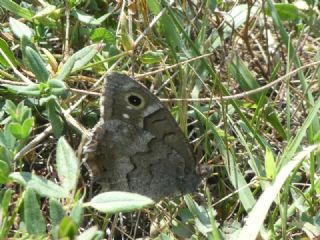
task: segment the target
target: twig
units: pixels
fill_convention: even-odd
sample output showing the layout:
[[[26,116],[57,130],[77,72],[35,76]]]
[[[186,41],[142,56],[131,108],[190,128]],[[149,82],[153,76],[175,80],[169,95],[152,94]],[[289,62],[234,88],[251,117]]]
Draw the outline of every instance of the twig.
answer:
[[[191,59],[186,60],[172,65],[159,69],[142,74],[136,75],[135,74],[135,79],[140,79],[145,77],[151,75],[168,70],[185,64],[205,57],[213,55],[213,53],[209,53],[199,56],[195,57]]]
[[[16,75],[21,78],[21,80],[29,84],[34,83],[26,77],[17,70],[17,69],[6,55],[0,47],[0,53],[2,56],[7,62],[13,70]]]
[[[170,99],[162,99],[160,100],[166,102],[175,101],[179,101],[198,102],[208,102],[214,100],[225,100],[238,99],[250,96],[251,95],[261,92],[270,88],[280,82],[285,80],[292,75],[306,68],[320,64],[320,60],[315,62],[311,63],[296,69],[289,73],[279,78],[272,82],[258,88],[248,91],[242,93],[236,94],[230,96],[226,96],[206,98],[201,98],[195,99],[191,98],[183,99],[176,98]]]
[[[96,92],[85,90],[77,89],[73,88],[69,88],[68,90],[85,95],[100,96],[101,96],[101,94]],[[24,82],[20,82],[8,80],[2,79],[0,77],[0,83],[8,84],[12,85],[23,86],[27,86],[28,84]]]
[[[64,57],[69,56],[69,44],[70,28],[70,11],[69,6],[67,0],[65,3],[65,9],[66,23],[65,40],[64,53]]]
[[[297,72],[306,68],[311,67],[316,65],[320,65],[320,61],[317,61],[303,66],[294,70],[283,76],[277,79],[272,82],[258,88],[248,91],[228,96],[223,96],[207,98],[196,98],[198,99],[192,98],[174,98],[170,99],[166,98],[161,98],[160,100],[164,102],[175,102],[179,101],[196,102],[208,102],[214,100],[228,100],[244,98],[268,89],[280,82],[284,80],[292,75],[296,74]],[[70,88],[71,91],[78,92],[82,94],[97,96],[101,96],[101,94],[99,93],[94,92],[85,90],[71,89]],[[8,81],[9,80],[4,80],[0,79],[0,82],[11,83],[15,84],[16,85],[26,85],[25,83]],[[140,75],[135,78],[138,79],[142,78],[142,75]],[[148,75],[150,74],[154,74],[154,72],[149,72]],[[93,87],[97,86],[99,84],[94,84]],[[108,72],[110,72],[112,68],[110,68]],[[101,83],[100,79],[97,83]],[[176,64],[175,65],[175,66],[179,64],[182,64],[180,63]],[[164,68],[160,70],[164,71]],[[190,60],[192,59],[188,60],[186,61],[192,61]],[[159,70],[156,71],[159,72]],[[143,76],[145,75],[144,73]]]

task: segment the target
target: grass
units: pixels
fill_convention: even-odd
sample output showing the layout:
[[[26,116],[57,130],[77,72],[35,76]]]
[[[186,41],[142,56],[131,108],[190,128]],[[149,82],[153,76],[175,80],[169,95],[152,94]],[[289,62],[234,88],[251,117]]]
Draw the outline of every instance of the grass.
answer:
[[[1,0],[0,5],[0,173],[0,239],[14,238],[65,239],[134,239],[144,237],[159,239],[318,239],[320,235],[320,180],[319,139],[320,134],[319,113],[320,104],[319,91],[318,14],[317,1],[274,2],[270,0],[254,3],[247,1],[171,1],[145,0],[128,2],[114,1],[38,1]],[[166,199],[154,205],[147,198],[128,193],[97,193],[93,184],[94,197],[90,198],[90,174],[77,152],[83,136],[87,137],[99,118],[99,99],[103,77],[110,71],[118,71],[133,76],[158,96],[169,109],[192,144],[200,166],[207,173],[197,191],[180,197]]]

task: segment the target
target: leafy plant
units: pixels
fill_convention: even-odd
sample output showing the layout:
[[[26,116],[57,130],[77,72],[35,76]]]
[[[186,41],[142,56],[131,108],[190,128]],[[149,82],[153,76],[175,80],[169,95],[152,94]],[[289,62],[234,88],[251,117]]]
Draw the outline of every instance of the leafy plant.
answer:
[[[319,165],[319,139],[320,134],[319,111],[319,18],[317,1],[205,1],[171,1],[161,0],[121,1],[80,1],[76,0],[36,1],[0,0],[0,185],[0,239],[14,238],[86,239],[151,237],[157,239],[255,239],[259,236],[264,239],[319,238]],[[197,193],[180,198],[166,199],[146,210],[152,204],[149,198],[128,193],[111,192],[96,194],[96,185],[90,186],[92,177],[79,161],[73,149],[80,144],[80,135],[89,136],[88,128],[94,126],[99,118],[99,93],[104,75],[111,70],[126,73],[135,77],[165,101],[182,129],[190,139],[200,163],[199,169],[207,173]],[[63,135],[73,146],[69,146]],[[95,196],[91,197],[91,188]]]

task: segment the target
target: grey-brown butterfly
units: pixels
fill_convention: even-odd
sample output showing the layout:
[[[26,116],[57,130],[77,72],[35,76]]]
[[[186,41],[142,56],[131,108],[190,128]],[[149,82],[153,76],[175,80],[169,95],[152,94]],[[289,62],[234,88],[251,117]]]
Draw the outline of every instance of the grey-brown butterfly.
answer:
[[[164,106],[157,97],[141,84],[128,76],[117,73],[111,73],[105,78],[104,89],[101,104],[101,119],[94,128],[92,138],[85,148],[88,155],[87,162],[91,168],[95,179],[102,185],[103,191],[124,191],[138,193],[149,197],[156,201],[164,197],[180,193],[186,193],[194,191],[198,185],[200,179],[196,170],[196,162],[186,138],[170,113]]]

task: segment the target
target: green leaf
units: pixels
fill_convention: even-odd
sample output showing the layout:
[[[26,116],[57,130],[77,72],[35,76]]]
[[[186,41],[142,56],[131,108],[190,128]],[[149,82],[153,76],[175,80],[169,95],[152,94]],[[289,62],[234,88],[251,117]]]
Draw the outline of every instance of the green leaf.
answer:
[[[44,8],[37,12],[33,17],[33,19],[46,17],[47,16],[54,12],[56,10],[56,6],[45,3],[48,4]]]
[[[178,46],[181,50],[183,45],[183,44],[179,35],[178,31],[174,22],[171,17],[166,13],[164,13],[160,19],[159,22],[161,28],[164,33],[164,36],[169,44],[170,44],[172,49]],[[158,1],[154,0],[147,0],[147,5],[151,12],[155,15],[159,14],[162,8]]]
[[[9,180],[8,176],[10,171],[10,167],[8,165],[5,161],[0,160],[0,183],[3,184],[7,183]]]
[[[6,189],[4,186],[1,190],[0,188],[0,202],[1,200],[0,207],[0,239],[8,239],[8,236],[10,236],[10,232],[12,228],[12,222],[9,222],[13,219],[12,215],[12,211],[10,211],[11,202],[12,194],[15,192],[11,189]]]
[[[209,217],[207,209],[205,209],[201,206],[198,205],[192,198],[189,194],[188,194],[184,196],[184,199],[190,211],[195,218],[195,221],[197,229],[205,236],[209,239],[221,239],[223,238],[215,237],[217,238],[208,237],[211,234],[212,230],[212,226],[211,226]]]
[[[50,96],[40,98],[39,103],[40,106],[44,106],[45,105],[49,102],[52,101],[56,101],[57,99],[57,97],[53,95],[48,95]]]
[[[95,226],[92,227],[83,232],[78,236],[77,235],[77,240],[98,240],[103,239],[103,232],[98,230],[99,229]]]
[[[247,91],[259,88],[260,86],[253,75],[247,67],[243,62],[240,57],[236,56],[232,59],[232,61],[230,65],[230,69],[232,74],[243,90]],[[250,98],[251,99],[257,103],[262,95],[263,95],[263,92],[258,92],[260,93],[253,94],[249,96]]]
[[[26,48],[29,47],[36,51],[37,51],[37,49],[33,42],[31,40],[28,36],[23,35],[20,40],[21,50],[22,54],[22,58],[23,62],[28,69],[31,69],[30,62],[29,64],[28,58],[26,52]]]
[[[62,134],[64,127],[64,123],[62,119],[59,115],[60,109],[58,105],[54,99],[50,99],[46,104],[48,112],[48,117],[53,129],[53,132],[56,137],[60,137]]]
[[[272,152],[269,147],[266,148],[265,157],[265,164],[266,176],[271,179],[275,179],[274,178],[276,174],[276,165],[274,157]]]
[[[10,115],[12,119],[17,119],[16,109],[16,105],[10,100],[6,100],[4,107],[5,108],[3,108],[6,113]]]
[[[303,229],[304,231],[310,233],[307,235],[311,236],[308,238],[312,239],[316,239],[316,237],[320,236],[320,232],[319,221],[318,223],[316,222],[313,224],[309,222],[301,220],[303,221],[300,222],[304,222],[303,227]],[[312,236],[317,236],[315,237]]]
[[[4,219],[7,215],[9,211],[9,207],[12,195],[15,192],[11,189],[7,189],[4,194],[1,200],[2,200],[1,203],[1,211],[2,219]]]
[[[39,97],[41,92],[40,93],[39,86],[40,85],[31,83],[27,86],[18,86],[7,84],[3,84],[2,86],[6,87],[9,91],[15,94],[18,94],[30,96]]]
[[[215,0],[207,0],[207,6],[213,13],[215,10],[217,5],[217,1]],[[235,6],[237,6],[236,4]]]
[[[154,52],[148,51],[150,52],[146,52],[140,56],[139,55],[139,59],[142,63],[147,64],[153,64],[160,63],[162,60],[164,56],[163,52],[161,51]]]
[[[150,11],[151,11],[153,15],[157,15],[161,10],[160,4],[157,1],[153,0],[147,0],[147,5]]]
[[[307,148],[299,153],[292,159],[288,162],[286,162],[277,175],[272,185],[265,190],[261,195],[258,200],[251,212],[250,212],[245,224],[240,233],[237,239],[241,240],[245,240],[252,239],[252,240],[257,239],[258,234],[270,210],[269,210],[272,204],[276,199],[281,190],[283,185],[290,175],[298,165],[304,160],[310,158],[311,154],[315,151],[319,151],[319,145],[314,145]]]
[[[75,191],[80,172],[80,163],[73,150],[68,143],[62,136],[58,141],[57,148],[56,160],[57,164],[57,169],[58,175],[62,185],[66,191]]]
[[[52,88],[60,88],[65,89],[66,87],[66,86],[63,81],[55,79],[50,79],[48,82],[49,87]]]
[[[77,226],[71,217],[65,216],[62,220],[59,227],[59,239],[65,239],[63,238],[70,239],[74,239],[77,233],[78,228]]]
[[[17,61],[13,53],[9,47],[7,43],[4,39],[0,38],[0,48],[11,62],[14,66],[17,66]],[[1,65],[7,68],[11,66],[7,63],[7,62],[0,53],[0,65]]]
[[[250,71],[240,58],[237,55],[232,61],[230,65],[230,70],[232,74],[243,90],[247,91],[256,89],[261,87]],[[269,102],[265,110],[264,115],[268,122],[274,127],[278,134],[285,138],[287,134],[283,128],[279,119],[276,111]],[[260,100],[261,107],[265,105],[268,101],[267,97],[265,96],[265,92],[262,92],[248,96],[258,105]]]
[[[32,29],[31,29],[25,24],[15,19],[10,17],[9,19],[9,23],[10,27],[15,35],[19,38],[21,39],[24,35],[25,36],[29,39],[31,39],[34,34]]]
[[[268,0],[266,1],[268,9],[270,9],[270,13],[276,30],[278,31],[284,46],[286,46],[288,54],[289,53],[296,68],[300,68],[302,66],[301,61],[296,51],[296,47],[292,44],[291,38],[287,32],[281,20],[272,0]],[[311,106],[314,104],[314,99],[313,95],[311,91],[311,88],[306,78],[303,70],[302,69],[296,73],[300,81],[300,87],[306,98],[306,99]],[[315,118],[312,123],[312,127],[315,132],[319,131],[320,129],[320,123],[318,118]],[[313,137],[311,133],[311,138]]]
[[[124,12],[122,12],[120,16],[120,40],[123,47],[125,51],[130,51],[134,49],[135,45],[133,40],[130,34],[129,33],[127,20],[126,16]]]
[[[83,11],[74,9],[72,12],[72,15],[80,21],[80,22],[91,25],[99,25],[107,19],[112,13],[107,13],[103,15],[97,19],[92,16],[87,14],[84,12]]]
[[[50,216],[52,227],[59,225],[65,214],[63,207],[60,202],[56,199],[54,198],[50,198],[49,201]]]
[[[28,188],[27,189],[24,196],[24,218],[27,230],[29,234],[34,235],[44,235],[46,232],[46,226],[45,221],[41,212],[39,204],[35,193],[32,189]]]
[[[4,128],[5,129],[0,129],[0,146],[2,146],[9,151],[13,151],[15,149],[16,145],[16,138],[12,135],[10,131],[9,126],[7,123]],[[5,160],[7,159],[3,159],[1,160]]]
[[[22,123],[26,120],[32,117],[32,113],[30,108],[29,107],[24,105],[24,101],[21,101],[18,105],[16,110],[17,116],[16,120],[17,122]]]
[[[32,130],[32,128],[34,124],[34,118],[33,117],[26,119],[23,123],[22,127],[22,131],[21,133],[22,139],[25,139],[29,137]]]
[[[81,225],[83,218],[84,208],[83,210],[83,205],[81,201],[78,201],[72,209],[71,214],[70,212],[70,216],[77,225],[77,226],[81,226]]]
[[[274,6],[279,16],[282,21],[296,21],[300,19],[301,19],[302,15],[299,10],[295,5],[288,3],[274,3]],[[269,16],[271,16],[270,9],[268,8],[266,8],[266,14]]]
[[[17,138],[18,139],[26,139],[30,134],[32,130],[33,122],[34,124],[34,119],[32,118],[28,118],[30,119],[25,120],[22,125],[19,123],[13,122],[9,123],[9,127],[11,134]]]
[[[33,15],[33,14],[29,9],[22,7],[14,2],[10,0],[1,0],[0,3],[0,7],[2,7],[7,10],[16,15],[26,19],[30,21]]]
[[[104,41],[106,43],[111,44],[115,44],[116,42],[116,38],[113,32],[101,27],[102,28],[97,28],[93,30],[90,36],[90,38],[93,42],[97,42]]]
[[[14,158],[14,156],[13,152],[10,151],[8,147],[3,145],[2,140],[1,138],[0,140],[0,159],[5,162],[9,166],[11,166],[13,158]],[[11,134],[10,135],[14,138]]]
[[[16,137],[18,139],[23,139],[22,136],[22,125],[21,127],[20,123],[17,123],[13,122],[9,124],[9,128],[12,135]]]
[[[47,81],[49,77],[49,73],[46,68],[46,66],[42,58],[38,52],[32,48],[28,46],[26,46],[25,51],[26,57],[29,64],[30,70],[35,74],[36,78],[39,82],[45,82]]]
[[[128,212],[134,211],[140,209],[148,207],[154,204],[153,200],[145,196],[139,194],[126,192],[114,191],[102,193],[92,198],[90,202],[86,203],[86,206],[89,206],[99,211],[107,213]]]
[[[62,81],[67,78],[67,76],[71,73],[76,71],[83,67],[92,60],[95,55],[101,50],[103,45],[101,44],[95,44],[85,47],[72,55],[72,56],[68,58],[66,62],[59,71],[56,77],[55,76],[55,80],[59,80]]]
[[[71,57],[66,60],[68,61],[66,61],[58,72],[54,79],[57,81],[64,81],[69,75],[71,73],[75,63],[78,59],[75,57]]]
[[[64,95],[66,92],[66,88],[67,90],[65,83],[61,80],[53,79],[49,79],[51,80],[47,80],[49,81],[47,82],[50,89],[50,92],[55,95],[58,96]]]
[[[243,175],[238,166],[235,156],[231,150],[225,144],[225,140],[219,136],[216,126],[210,121],[209,122],[207,118],[198,108],[192,107],[196,114],[200,122],[202,122],[206,129],[209,129],[213,133],[216,144],[221,154],[224,159],[228,159],[228,163],[225,167],[228,173],[228,177],[235,189],[238,189],[239,198],[245,210],[248,212],[251,210],[255,203],[255,199],[251,191],[247,186],[247,183]]]
[[[306,134],[307,130],[314,120],[318,118],[318,112],[320,108],[320,96],[309,111],[308,115],[300,128],[293,139],[290,140],[284,150],[279,161],[278,160],[277,171],[278,171],[286,164],[287,164],[301,146],[302,141],[305,139]]]
[[[68,196],[68,192],[64,190],[65,189],[61,187],[53,182],[42,177],[29,172],[14,172],[9,175],[14,181],[15,181],[19,183],[27,188],[31,188],[36,191],[39,195],[47,197],[62,198],[67,198]]]
[[[104,45],[102,44],[95,44],[85,47],[74,54],[70,57],[76,59],[76,61],[72,69],[72,72],[74,72],[82,68],[92,60],[98,52],[102,49]]]

